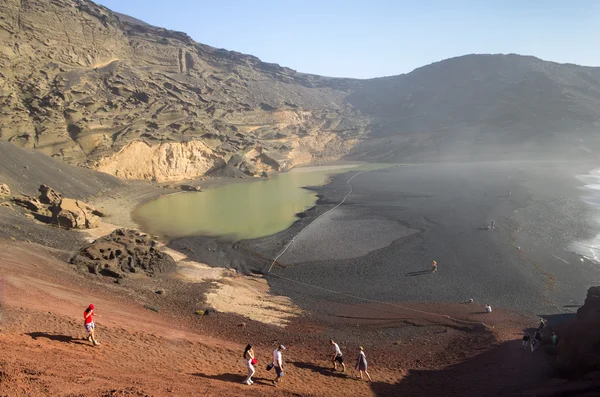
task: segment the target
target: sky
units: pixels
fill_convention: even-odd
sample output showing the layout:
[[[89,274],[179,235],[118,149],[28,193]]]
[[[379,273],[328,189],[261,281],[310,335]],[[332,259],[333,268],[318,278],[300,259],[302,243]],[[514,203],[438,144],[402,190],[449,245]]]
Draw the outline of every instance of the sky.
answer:
[[[95,0],[99,4],[157,26],[184,32],[200,43],[257,56],[264,61],[276,63],[303,72],[335,77],[369,78],[401,74],[442,59],[473,53],[515,53],[535,56],[547,60],[591,66],[600,66],[600,52],[596,49],[600,36],[600,0],[550,0],[538,1],[516,0],[425,0],[421,1],[383,0],[360,1],[350,0]]]

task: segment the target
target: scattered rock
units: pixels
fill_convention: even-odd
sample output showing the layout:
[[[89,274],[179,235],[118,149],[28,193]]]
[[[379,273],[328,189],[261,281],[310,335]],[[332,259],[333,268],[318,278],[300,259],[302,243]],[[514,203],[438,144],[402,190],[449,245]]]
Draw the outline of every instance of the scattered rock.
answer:
[[[246,327],[247,325],[247,323],[245,322],[243,322],[237,325],[240,327]]]
[[[216,314],[216,310],[212,308],[208,308],[204,310],[204,315],[207,316],[212,314]]]
[[[156,307],[148,305],[143,305],[145,306],[143,307],[147,309],[158,313],[161,310],[157,307]]]
[[[107,235],[82,248],[76,255],[72,257],[70,262],[80,268],[85,269],[92,273],[115,277],[122,277],[129,273],[141,272],[151,276],[172,271],[176,265],[172,257],[158,249],[158,243],[146,235],[134,230],[118,229]]]
[[[40,193],[39,199],[42,203],[50,205],[59,205],[62,200],[62,195],[52,188],[46,185],[42,184],[38,190]]]
[[[199,309],[195,311],[195,314],[201,316],[206,316],[217,313],[216,312],[216,310],[212,308],[208,308],[204,309]]]
[[[201,191],[201,187],[200,186],[190,185],[179,185],[180,189],[184,191],[193,191],[197,192]]]
[[[159,295],[164,295],[166,291],[164,289],[160,288],[156,290],[155,293]]]
[[[0,184],[0,199],[3,199],[8,198],[11,196],[11,192],[9,187],[5,184]]]

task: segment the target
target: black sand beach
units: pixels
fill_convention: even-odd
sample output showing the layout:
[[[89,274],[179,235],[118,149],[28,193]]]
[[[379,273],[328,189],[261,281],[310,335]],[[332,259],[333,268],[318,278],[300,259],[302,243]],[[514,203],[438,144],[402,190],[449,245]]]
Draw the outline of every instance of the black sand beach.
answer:
[[[586,221],[587,209],[580,199],[579,184],[573,175],[595,168],[590,164],[511,162],[501,163],[439,164],[397,167],[357,175],[352,181],[353,193],[341,207],[319,219],[301,234],[277,262],[267,277],[274,293],[290,296],[301,307],[324,314],[328,313],[326,302],[361,303],[359,297],[388,302],[463,302],[470,298],[496,307],[539,315],[569,313],[580,303],[588,287],[599,280],[595,265],[566,250],[571,242],[594,234]],[[213,238],[196,237],[176,240],[171,245],[206,263],[235,268],[243,272],[267,272],[273,258],[289,240],[319,215],[334,207],[348,191],[347,179],[354,173],[336,176],[329,185],[315,189],[321,197],[318,205],[292,227],[274,236],[233,244]],[[431,260],[439,262],[439,272],[431,274]],[[493,219],[496,226],[494,230],[485,229]]]

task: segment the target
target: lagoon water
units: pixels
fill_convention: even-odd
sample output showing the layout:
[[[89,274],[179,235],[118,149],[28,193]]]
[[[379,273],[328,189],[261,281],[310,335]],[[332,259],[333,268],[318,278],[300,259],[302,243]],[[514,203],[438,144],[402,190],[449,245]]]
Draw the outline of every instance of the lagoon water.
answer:
[[[233,240],[252,239],[271,235],[286,229],[298,219],[297,214],[315,205],[317,198],[316,193],[303,187],[324,185],[332,175],[344,172],[375,169],[383,167],[375,164],[344,165],[298,168],[294,169],[289,172],[277,174],[266,180],[258,180],[253,182],[232,184],[200,192],[181,193],[162,197],[139,207],[134,214],[134,218],[144,231],[161,237],[174,238],[189,236],[224,236]]]

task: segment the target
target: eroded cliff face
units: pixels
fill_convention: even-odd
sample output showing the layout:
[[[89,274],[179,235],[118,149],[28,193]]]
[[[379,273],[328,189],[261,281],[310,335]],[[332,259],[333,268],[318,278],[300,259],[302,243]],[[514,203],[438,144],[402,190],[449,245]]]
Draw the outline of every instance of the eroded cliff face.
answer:
[[[171,181],[196,177],[226,163],[239,165],[249,175],[319,160],[337,158],[345,154],[368,133],[368,120],[344,101],[348,92],[324,84],[317,76],[298,75],[293,70],[262,62],[254,57],[217,49],[196,43],[184,34],[130,21],[86,0],[3,0],[0,4],[0,138],[23,147],[34,148],[73,164],[88,166],[123,178]]]

